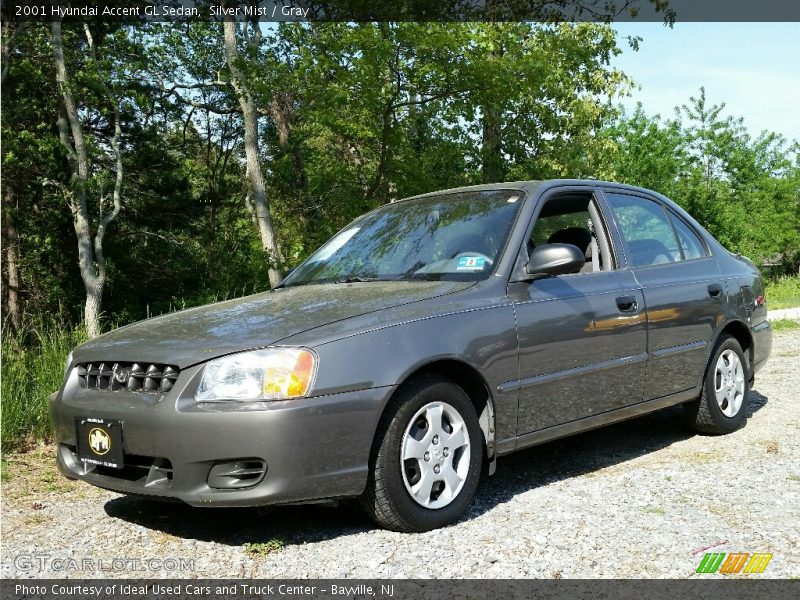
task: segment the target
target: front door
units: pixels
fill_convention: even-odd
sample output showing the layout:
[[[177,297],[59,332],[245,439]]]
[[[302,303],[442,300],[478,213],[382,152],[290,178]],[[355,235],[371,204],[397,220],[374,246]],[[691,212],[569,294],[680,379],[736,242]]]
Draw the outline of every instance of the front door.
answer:
[[[614,249],[600,204],[590,192],[582,194],[558,194],[546,200],[532,227],[528,248],[545,243],[571,243],[579,247],[587,256],[587,265],[578,273],[540,278],[530,282],[520,281],[509,283],[509,292],[516,314],[519,345],[519,403],[518,436],[641,402],[643,398],[647,338],[642,291],[630,270],[617,270]]]

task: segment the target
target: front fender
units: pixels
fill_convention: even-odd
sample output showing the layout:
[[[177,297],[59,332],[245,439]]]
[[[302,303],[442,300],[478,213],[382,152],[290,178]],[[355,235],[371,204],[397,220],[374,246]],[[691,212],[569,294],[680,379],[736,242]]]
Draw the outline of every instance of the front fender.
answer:
[[[501,382],[518,379],[518,364],[517,341],[513,309],[510,304],[471,310],[421,319],[380,328],[314,346],[319,358],[319,367],[313,395],[321,395],[374,387],[397,386],[417,370],[437,360],[447,359],[465,363],[475,369],[485,381],[492,396]],[[515,435],[518,405],[516,393],[496,396],[495,411],[495,422],[498,441]]]

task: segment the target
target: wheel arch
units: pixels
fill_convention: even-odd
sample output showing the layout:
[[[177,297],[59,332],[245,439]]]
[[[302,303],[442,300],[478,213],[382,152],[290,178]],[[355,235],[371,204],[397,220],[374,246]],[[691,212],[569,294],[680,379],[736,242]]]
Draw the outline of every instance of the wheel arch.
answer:
[[[747,361],[748,374],[751,381],[754,376],[753,370],[754,352],[754,341],[748,325],[742,321],[734,319],[727,322],[717,333],[710,347],[707,359],[707,366],[712,359],[714,351],[723,335],[729,335],[736,339],[745,354]]]
[[[456,358],[445,357],[436,359],[416,367],[404,376],[389,398],[383,411],[387,410],[396,394],[408,383],[422,376],[429,374],[442,376],[450,380],[465,392],[475,408],[484,441],[485,456],[489,475],[494,474],[496,457],[495,450],[495,405],[489,386],[482,375],[475,367],[464,361]],[[372,442],[374,448],[377,440]]]

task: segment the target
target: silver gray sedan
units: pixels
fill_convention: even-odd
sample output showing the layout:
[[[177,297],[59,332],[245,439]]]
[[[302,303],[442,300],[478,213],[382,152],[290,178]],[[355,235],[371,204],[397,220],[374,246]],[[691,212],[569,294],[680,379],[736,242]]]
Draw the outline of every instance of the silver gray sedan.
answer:
[[[62,474],[126,494],[178,499],[195,506],[254,506],[312,502],[357,497],[378,524],[398,531],[425,531],[459,520],[472,499],[481,475],[494,473],[498,457],[523,448],[681,403],[689,424],[700,432],[720,435],[743,425],[754,374],[769,356],[771,341],[764,288],[758,269],[746,258],[730,253],[674,202],[653,191],[600,181],[556,180],[476,186],[428,194],[384,205],[349,224],[269,292],[156,317],[115,330],[76,348],[69,358],[63,385],[50,402]]]

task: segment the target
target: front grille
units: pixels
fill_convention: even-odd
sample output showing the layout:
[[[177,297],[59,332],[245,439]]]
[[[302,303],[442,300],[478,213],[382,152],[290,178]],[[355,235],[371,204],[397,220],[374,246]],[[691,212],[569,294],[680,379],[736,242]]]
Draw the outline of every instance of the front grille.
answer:
[[[122,390],[155,393],[164,393],[169,391],[173,386],[179,374],[179,370],[176,366],[152,363],[118,362],[96,362],[94,363],[85,363],[77,365],[78,376],[81,387],[88,389],[103,390]]]

